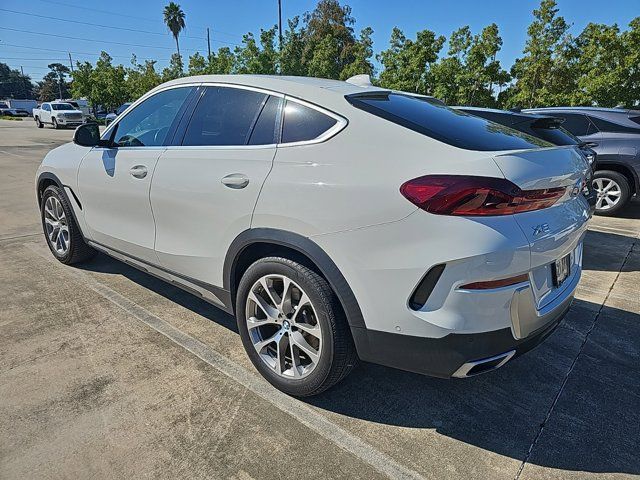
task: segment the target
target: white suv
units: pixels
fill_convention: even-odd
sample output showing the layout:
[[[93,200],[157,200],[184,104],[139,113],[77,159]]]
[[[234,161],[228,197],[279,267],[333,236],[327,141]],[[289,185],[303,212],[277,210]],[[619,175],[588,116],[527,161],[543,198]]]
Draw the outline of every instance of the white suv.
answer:
[[[550,335],[569,307],[581,274],[582,242],[590,212],[582,191],[589,166],[575,147],[553,147],[542,140],[448,108],[433,99],[345,82],[309,78],[257,76],[204,76],[178,79],[157,87],[127,109],[101,136],[93,123],[77,128],[73,142],[49,152],[38,170],[36,184],[44,231],[53,255],[67,265],[88,259],[96,249],[185,288],[236,316],[244,347],[258,371],[277,388],[297,396],[318,394],[347,375],[359,359],[439,377],[466,377],[497,368]]]

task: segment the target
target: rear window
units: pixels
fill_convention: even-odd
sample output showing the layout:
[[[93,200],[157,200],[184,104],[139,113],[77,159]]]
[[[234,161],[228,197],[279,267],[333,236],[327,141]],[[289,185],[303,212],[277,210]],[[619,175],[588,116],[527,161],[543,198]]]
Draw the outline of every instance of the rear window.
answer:
[[[51,104],[51,106],[53,109],[54,110],[74,110],[74,107],[71,105],[67,103],[53,103],[55,104]]]
[[[640,130],[636,128],[624,126],[596,117],[590,117],[590,119],[600,132],[617,133],[640,133]],[[636,120],[630,119],[634,122]]]
[[[396,93],[382,93],[384,94],[352,95],[346,97],[348,101],[356,107],[397,124],[437,140],[459,148],[470,150],[493,151],[540,148],[553,146],[551,143],[479,117],[470,115],[458,110],[451,109],[443,105],[426,101],[422,98]]]

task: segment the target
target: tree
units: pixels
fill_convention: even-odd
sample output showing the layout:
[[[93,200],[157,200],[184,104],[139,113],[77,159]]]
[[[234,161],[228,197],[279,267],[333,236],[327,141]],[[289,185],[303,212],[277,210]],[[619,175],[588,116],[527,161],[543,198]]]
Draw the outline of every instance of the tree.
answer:
[[[243,36],[242,45],[235,48],[235,65],[234,72],[241,74],[273,74],[277,73],[278,67],[278,54],[275,47],[275,43],[277,32],[277,27],[275,26],[267,30],[261,30],[260,37],[260,44],[257,43],[252,33],[248,33]]]
[[[112,59],[107,53],[103,51],[96,63],[96,65],[91,74],[92,92],[90,98],[94,106],[100,105],[110,110],[114,109],[130,99],[130,95],[128,91],[125,79],[126,75],[126,69],[121,65],[112,65]]]
[[[176,53],[172,54],[172,55],[168,66],[163,69],[161,77],[163,82],[164,82],[179,78],[183,76],[183,64],[182,59],[180,55]]]
[[[180,56],[179,43],[178,36],[185,27],[185,21],[186,15],[181,9],[179,5],[171,1],[164,9],[164,22],[175,39],[177,51],[177,55]]]
[[[34,86],[29,76],[27,75],[23,75],[18,69],[11,69],[6,63],[0,63],[0,98],[21,98],[30,99],[34,98]]]
[[[305,47],[304,38],[304,33],[298,29],[299,21],[299,16],[293,18],[288,20],[288,28],[284,31],[282,47],[279,57],[279,65],[280,73],[284,75],[306,75],[307,71],[303,61],[303,52]]]
[[[379,54],[377,58],[382,64],[384,68],[380,76],[380,83],[382,87],[424,94],[432,93],[434,82],[433,73],[431,69],[432,64],[436,61],[444,43],[446,37],[436,35],[433,31],[425,30],[417,32],[415,41],[406,38],[401,30],[395,27],[392,32],[389,48]]]
[[[86,98],[91,106],[95,107],[97,105],[94,98],[93,85],[93,67],[90,62],[84,61],[86,62],[77,62],[76,67],[72,73],[71,93],[74,98]]]
[[[68,67],[60,63],[52,63],[47,66],[58,80],[58,88],[59,98],[62,99],[68,96],[67,94],[68,90],[66,82],[66,75],[70,73],[70,71]],[[63,96],[63,92],[65,93]]]
[[[134,54],[131,61],[132,67],[127,69],[126,84],[126,89],[130,100],[135,100],[161,83],[162,79],[155,69],[156,60],[145,60],[144,64],[139,64]]]
[[[308,75],[339,79],[345,67],[354,61],[354,49],[356,42],[353,27],[355,20],[351,15],[351,9],[348,5],[342,6],[338,0],[320,0],[314,10],[304,14],[304,27],[302,31],[303,44],[302,55],[302,64],[306,67]]]
[[[567,89],[566,84],[572,76],[570,71],[563,62],[556,61],[562,53],[563,49],[571,41],[566,37],[569,26],[562,16],[557,16],[556,0],[542,0],[539,8],[533,11],[534,20],[528,28],[528,38],[523,52],[524,56],[516,60],[511,72],[516,81],[515,85],[509,90],[506,102],[511,106],[539,107],[567,103],[566,93]]]
[[[373,41],[371,37],[373,33],[373,29],[371,27],[367,27],[362,30],[359,38],[353,48],[353,58],[350,63],[345,66],[342,71],[340,77],[343,80],[355,75],[363,74],[367,74],[373,77],[375,73],[375,70],[371,60],[373,56]]]
[[[216,54],[212,53],[208,60],[207,74],[229,74],[234,71],[236,60],[235,56],[229,47],[221,47]]]
[[[189,57],[188,71],[188,75],[192,76],[195,75],[199,75],[206,74],[208,65],[207,64],[207,59],[198,52],[195,53],[195,54]]]

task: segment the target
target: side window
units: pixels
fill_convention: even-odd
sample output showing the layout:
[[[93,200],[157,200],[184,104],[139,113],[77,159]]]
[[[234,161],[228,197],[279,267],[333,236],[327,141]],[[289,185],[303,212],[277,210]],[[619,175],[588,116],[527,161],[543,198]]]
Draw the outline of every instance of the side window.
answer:
[[[49,104],[44,104],[43,106],[43,110],[48,111],[52,110],[51,109]]]
[[[293,101],[287,101],[284,110],[284,119],[281,143],[288,143],[312,140],[317,138],[336,124],[337,120],[319,111]]]
[[[251,134],[249,141],[249,145],[264,145],[273,144],[278,142],[277,136],[279,129],[281,98],[270,96],[263,108]]]
[[[183,146],[223,146],[246,145],[254,125],[268,98],[267,94],[244,89],[224,87],[208,87],[198,103],[191,118],[182,142]]]
[[[576,136],[584,136],[594,132],[589,132],[590,123],[588,119],[585,115],[577,114],[572,114],[558,113],[559,114],[555,115],[566,120],[562,123],[562,127],[570,132]]]
[[[116,124],[113,138],[115,145],[123,147],[162,146],[170,129],[186,99],[193,89],[192,87],[181,87],[166,90],[158,93],[147,99],[130,112]]]
[[[602,119],[598,117],[589,117],[589,118],[600,132],[619,133],[639,133],[639,130],[636,128],[628,127],[621,125]],[[635,122],[634,118],[630,119]]]

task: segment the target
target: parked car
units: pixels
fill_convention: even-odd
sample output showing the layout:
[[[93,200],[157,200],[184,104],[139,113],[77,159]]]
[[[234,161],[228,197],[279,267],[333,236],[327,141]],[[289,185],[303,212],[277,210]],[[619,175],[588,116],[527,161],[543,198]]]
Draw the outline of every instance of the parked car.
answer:
[[[563,119],[558,117],[517,111],[465,106],[455,106],[454,109],[473,115],[481,117],[496,123],[536,137],[559,146],[572,145],[577,147],[583,153],[589,164],[593,168],[597,155],[593,148],[595,144],[582,141],[562,127]],[[594,210],[597,202],[597,194],[592,185],[592,175],[588,176],[584,194]]]
[[[105,124],[108,125],[127,109],[131,104],[132,106],[132,102],[128,102],[123,104],[114,111],[116,112],[106,114],[105,119]]]
[[[588,163],[593,166],[595,162],[597,154],[593,148],[594,144],[590,142],[584,142],[574,135],[562,127],[564,119],[550,115],[546,115],[530,113],[514,110],[504,110],[478,107],[464,106],[454,106],[453,108],[491,121],[537,137],[559,146],[572,145],[578,146],[587,159]]]
[[[75,127],[84,123],[84,118],[82,112],[70,104],[65,102],[45,102],[38,108],[34,109],[33,116],[38,128],[42,128],[46,124],[51,124],[56,129],[63,128],[69,126]]]
[[[28,112],[26,115],[20,110],[13,108],[11,108],[8,104],[4,102],[0,102],[0,115],[7,116],[17,117],[28,116]]]
[[[77,128],[73,141],[48,153],[35,176],[45,238],[54,257],[67,265],[87,260],[98,250],[180,286],[235,315],[244,347],[257,370],[278,389],[296,396],[315,395],[347,376],[359,359],[429,375],[462,378],[496,369],[541,342],[554,330],[569,308],[581,274],[583,240],[590,214],[582,189],[590,166],[574,147],[559,147],[513,130],[493,128],[495,124],[409,94],[332,80],[298,77],[213,75],[178,79],[158,86],[136,102],[101,134],[94,123]]]
[[[598,195],[596,206],[596,212],[602,215],[612,215],[618,212],[632,197],[640,192],[640,110],[575,107],[556,107],[552,108],[528,109],[522,112],[552,115],[564,119],[563,127],[583,141],[597,144],[593,148],[598,154],[594,170],[594,186]]]

